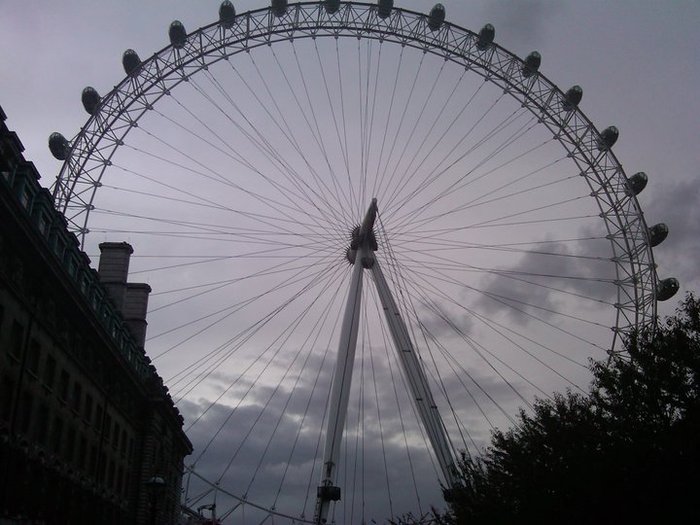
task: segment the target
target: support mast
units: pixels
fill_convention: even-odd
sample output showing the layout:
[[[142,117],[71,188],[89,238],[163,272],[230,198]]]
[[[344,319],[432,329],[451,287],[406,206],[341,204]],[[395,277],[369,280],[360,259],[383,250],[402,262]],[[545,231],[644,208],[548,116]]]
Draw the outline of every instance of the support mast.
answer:
[[[452,449],[441,417],[431,391],[426,375],[419,359],[407,328],[379,264],[378,260],[374,259],[371,269],[377,290],[403,371],[409,385],[414,403],[438,461],[441,470],[448,488],[454,486],[457,481]]]
[[[416,408],[435,454],[448,487],[452,487],[456,481],[456,471],[451,446],[424,372],[407,328],[374,253],[378,249],[373,227],[377,212],[377,202],[374,198],[361,225],[354,230],[348,258],[353,265],[351,281],[340,336],[338,355],[329,400],[329,417],[327,423],[321,482],[318,488],[314,522],[318,525],[326,524],[331,502],[341,500],[341,489],[336,484],[337,468],[348,405],[358,331],[364,269],[371,270],[394,344]]]
[[[349,292],[340,335],[338,355],[334,374],[329,402],[329,415],[326,431],[326,438],[324,450],[322,479],[317,491],[317,498],[314,521],[318,524],[326,524],[331,501],[340,500],[340,488],[336,484],[337,468],[348,405],[353,369],[361,305],[363,269],[374,261],[371,251],[376,249],[373,230],[377,209],[376,199],[373,199],[361,226],[355,230],[348,255],[353,264],[353,268]]]

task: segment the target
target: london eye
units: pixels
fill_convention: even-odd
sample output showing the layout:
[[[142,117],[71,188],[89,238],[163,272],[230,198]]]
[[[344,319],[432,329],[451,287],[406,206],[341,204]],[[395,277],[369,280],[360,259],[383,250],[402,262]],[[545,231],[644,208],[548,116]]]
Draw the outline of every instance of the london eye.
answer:
[[[222,522],[362,523],[407,515],[423,516],[442,501],[441,486],[449,487],[458,453],[479,454],[493,429],[512,424],[518,409],[562,389],[586,392],[590,362],[623,350],[625,337],[654,325],[657,301],[668,299],[679,288],[676,280],[657,277],[652,249],[669,233],[665,224],[647,225],[637,197],[648,181],[645,173],[626,174],[612,150],[619,134],[614,125],[596,126],[580,109],[584,91],[578,86],[557,87],[542,73],[547,61],[534,51],[521,58],[500,46],[490,23],[473,32],[447,21],[442,4],[425,13],[401,9],[388,0],[373,3],[326,1],[294,3],[274,0],[268,6],[239,14],[228,0],[221,4],[217,21],[189,33],[179,20],[169,26],[169,44],[146,59],[129,49],[123,55],[124,78],[106,95],[86,87],[81,98],[89,119],[73,138],[52,134],[49,147],[64,164],[53,190],[55,203],[88,253],[96,253],[100,241],[129,239],[135,250],[132,274],[141,275],[152,287],[147,350],[183,415],[196,451],[188,462],[185,505],[192,508],[215,501]]]

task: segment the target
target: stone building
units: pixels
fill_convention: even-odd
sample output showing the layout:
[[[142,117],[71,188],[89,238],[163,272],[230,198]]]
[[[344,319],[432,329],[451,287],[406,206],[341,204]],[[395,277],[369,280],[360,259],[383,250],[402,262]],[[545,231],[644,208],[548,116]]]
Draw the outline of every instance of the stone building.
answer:
[[[27,523],[172,524],[178,520],[183,459],[193,448],[182,429],[183,420],[144,350],[149,285],[127,281],[130,246],[125,243],[102,243],[99,271],[92,269],[75,236],[67,231],[65,218],[53,207],[50,192],[38,184],[39,175],[33,164],[23,158],[21,141],[5,124],[6,116],[0,107],[0,523]]]

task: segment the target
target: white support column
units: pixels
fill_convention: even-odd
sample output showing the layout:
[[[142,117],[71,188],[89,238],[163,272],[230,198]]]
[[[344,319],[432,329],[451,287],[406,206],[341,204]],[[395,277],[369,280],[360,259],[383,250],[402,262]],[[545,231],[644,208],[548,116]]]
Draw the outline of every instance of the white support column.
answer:
[[[446,434],[444,425],[433,397],[424,371],[416,353],[408,331],[378,262],[375,257],[371,270],[386,317],[390,332],[412,394],[415,405],[434,451],[446,482],[448,489],[456,484],[456,470],[452,450]]]
[[[340,500],[340,488],[336,485],[337,469],[348,406],[358,332],[364,269],[371,269],[394,343],[416,407],[442,471],[446,485],[451,488],[456,482],[456,471],[451,447],[426,377],[411,340],[410,336],[379,265],[373,253],[377,248],[373,227],[377,211],[376,199],[373,200],[362,223],[354,232],[348,257],[353,266],[351,281],[340,335],[338,355],[330,395],[321,481],[318,488],[314,520],[317,525],[327,524],[330,502]]]
[[[321,484],[318,489],[315,522],[321,524],[326,523],[330,502],[339,499],[340,492],[336,484],[337,467],[347,411],[352,378],[361,305],[363,269],[361,259],[358,255],[354,264],[349,292],[340,335],[340,341],[336,365],[329,402],[329,415],[327,423]]]
[[[329,404],[321,482],[318,488],[314,521],[318,524],[326,524],[331,501],[340,500],[340,489],[336,484],[337,468],[349,400],[358,331],[362,295],[363,271],[373,259],[370,253],[374,244],[372,231],[377,209],[376,199],[373,199],[362,224],[358,229],[355,248],[351,281],[340,335],[338,355],[333,379]]]

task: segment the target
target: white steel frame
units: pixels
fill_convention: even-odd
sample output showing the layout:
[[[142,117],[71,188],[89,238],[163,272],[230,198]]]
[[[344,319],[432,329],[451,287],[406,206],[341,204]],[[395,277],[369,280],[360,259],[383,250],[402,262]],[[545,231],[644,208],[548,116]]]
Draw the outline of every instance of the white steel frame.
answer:
[[[606,226],[617,271],[617,316],[611,350],[624,335],[653,324],[655,318],[657,278],[647,226],[637,199],[629,189],[625,173],[611,149],[599,149],[600,132],[578,108],[565,103],[565,93],[540,73],[526,75],[523,60],[494,43],[484,48],[477,45],[478,34],[456,25],[444,23],[436,30],[429,29],[427,14],[396,8],[385,18],[379,17],[376,4],[344,1],[336,12],[329,12],[323,2],[305,2],[290,5],[280,17],[269,7],[239,14],[231,27],[215,23],[190,33],[183,46],[168,46],[141,63],[137,71],[123,79],[102,101],[79,133],[69,141],[68,155],[53,190],[55,204],[65,215],[69,228],[83,242],[88,231],[88,221],[95,195],[105,171],[126,135],[159,100],[191,76],[215,63],[240,53],[294,38],[341,37],[367,38],[407,45],[444,58],[471,70],[492,82],[517,99],[549,129],[579,168],[599,206],[600,215]],[[361,297],[363,260],[375,262],[370,268],[415,402],[446,480],[452,482],[452,453],[417,354],[377,260],[367,247],[358,249],[352,280],[346,315],[335,383],[350,385],[359,311],[356,306]],[[322,485],[335,483],[333,470],[347,405],[347,388],[334,386],[333,397],[336,412],[329,423]]]
[[[607,229],[617,273],[617,315],[611,347],[613,352],[621,337],[641,328],[653,326],[656,315],[657,276],[647,226],[637,199],[629,189],[624,169],[609,148],[600,149],[601,133],[580,110],[566,102],[564,92],[542,75],[526,73],[524,61],[498,45],[479,46],[477,33],[446,22],[436,30],[429,29],[427,14],[394,8],[386,19],[379,16],[376,3],[344,2],[331,14],[323,2],[304,2],[289,5],[285,13],[278,17],[270,7],[239,14],[231,28],[216,22],[190,33],[183,46],[168,46],[141,63],[137,71],[128,76],[103,98],[92,116],[69,144],[68,156],[53,189],[55,204],[64,214],[70,230],[84,243],[95,194],[116,150],[139,121],[163,96],[193,75],[215,63],[258,47],[298,38],[337,37],[366,38],[392,42],[416,48],[459,64],[492,82],[517,99],[549,129],[579,168],[599,206],[601,217]]]

